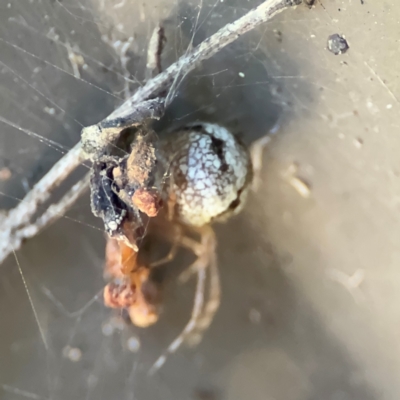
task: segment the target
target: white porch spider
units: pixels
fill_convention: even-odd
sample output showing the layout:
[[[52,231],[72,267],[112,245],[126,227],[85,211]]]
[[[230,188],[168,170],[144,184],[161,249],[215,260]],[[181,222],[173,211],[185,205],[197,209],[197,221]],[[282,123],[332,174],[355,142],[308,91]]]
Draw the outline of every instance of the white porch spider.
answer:
[[[116,308],[126,308],[133,323],[143,327],[153,324],[158,318],[158,306],[159,297],[157,289],[149,279],[149,268],[139,263],[140,245],[150,219],[158,232],[173,243],[169,255],[148,267],[159,266],[173,259],[179,246],[190,249],[198,257],[183,273],[180,278],[184,282],[193,274],[197,274],[197,286],[191,318],[181,333],[158,359],[149,372],[154,372],[164,364],[168,355],[174,352],[183,342],[195,344],[201,340],[202,334],[211,323],[220,303],[220,286],[216,255],[216,239],[211,223],[218,221],[224,221],[242,209],[252,182],[253,171],[250,153],[240,141],[226,129],[216,124],[196,123],[182,128],[167,136],[165,140],[158,142],[157,137],[151,129],[137,129],[129,154],[122,157],[112,156],[112,152],[94,164],[91,184],[93,213],[103,218],[109,237],[106,254],[106,274],[112,279],[105,289],[105,305]],[[207,272],[209,273],[209,298],[205,300]],[[200,237],[199,243],[188,236],[188,232],[197,233]]]
[[[195,123],[184,127],[168,135],[161,141],[146,121],[153,118],[159,118],[164,114],[165,93],[159,98],[154,98],[142,103],[142,107],[134,110],[126,109],[93,126],[85,128],[82,133],[82,147],[87,157],[93,161],[91,184],[91,200],[93,213],[103,219],[109,238],[106,250],[106,275],[111,281],[104,289],[105,304],[110,307],[127,309],[131,320],[137,326],[145,327],[155,323],[158,318],[159,289],[151,282],[149,268],[162,265],[173,259],[179,246],[190,249],[197,258],[183,273],[180,278],[184,282],[193,274],[197,274],[197,285],[191,317],[182,332],[152,366],[150,373],[154,372],[164,364],[168,355],[174,352],[183,343],[197,344],[211,323],[220,303],[220,285],[216,255],[216,239],[211,223],[218,221],[224,221],[242,209],[253,179],[253,165],[250,154],[244,145],[226,129],[216,124],[206,123]],[[140,245],[150,223],[157,231],[173,244],[167,256],[152,265],[143,265],[140,256]],[[158,68],[160,73],[160,56],[165,33],[158,29],[158,45],[149,54],[156,54]],[[256,145],[254,168],[257,175],[261,154],[259,149],[265,145],[263,140]],[[205,300],[207,272],[209,275],[209,298]],[[196,233],[201,237],[199,242],[192,239],[187,232]]]

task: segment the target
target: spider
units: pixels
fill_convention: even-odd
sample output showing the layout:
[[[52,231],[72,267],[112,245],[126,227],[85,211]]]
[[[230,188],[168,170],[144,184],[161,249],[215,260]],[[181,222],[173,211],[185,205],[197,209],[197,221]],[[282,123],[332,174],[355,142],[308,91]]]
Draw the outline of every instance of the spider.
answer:
[[[155,362],[149,372],[153,373],[165,363],[168,355],[174,352],[184,343],[194,345],[200,342],[203,334],[211,323],[220,303],[220,284],[216,254],[217,242],[212,223],[225,221],[242,210],[250,188],[255,188],[257,179],[252,184],[253,170],[257,177],[260,168],[261,150],[267,142],[263,139],[255,144],[250,152],[235,136],[222,126],[210,123],[196,123],[185,126],[169,134],[161,142],[147,121],[160,118],[164,113],[166,93],[160,93],[160,97],[148,99],[133,109],[128,105],[96,125],[84,128],[82,132],[82,148],[85,156],[93,161],[91,181],[91,202],[93,214],[102,218],[109,237],[106,248],[105,277],[111,280],[104,289],[105,306],[127,309],[131,320],[136,326],[145,327],[156,322],[159,314],[160,288],[153,283],[150,274],[151,269],[173,260],[179,246],[192,250],[197,259],[178,278],[185,283],[193,274],[198,276],[191,317],[181,333]],[[142,262],[140,246],[149,228],[172,243],[170,251],[163,259],[149,265]],[[164,30],[159,26],[154,32],[148,51],[148,69],[153,75],[161,72],[161,55],[165,41]],[[206,300],[206,281],[209,274],[208,298]],[[199,235],[199,241],[192,239],[193,234]]]
[[[211,323],[220,303],[220,285],[216,255],[216,237],[212,228],[212,223],[225,221],[242,209],[252,181],[253,171],[250,153],[242,143],[224,127],[209,123],[194,123],[177,130],[159,142],[153,130],[140,128],[136,132],[130,150],[120,158],[108,155],[101,160],[94,163],[91,185],[92,193],[92,208],[95,214],[103,218],[109,237],[106,249],[106,275],[112,279],[104,291],[105,305],[115,308],[126,308],[133,323],[142,327],[149,326],[158,320],[159,289],[150,279],[151,267],[159,266],[173,259],[179,246],[190,249],[197,258],[178,278],[185,283],[193,274],[197,275],[196,289],[191,317],[182,332],[156,361],[149,372],[153,373],[165,363],[167,356],[175,351],[183,343],[194,345],[200,342],[202,335]],[[173,243],[167,256],[147,267],[140,263],[140,245],[150,221],[157,232]],[[208,300],[205,299],[207,274],[209,274]],[[192,238],[193,232],[201,238],[198,242]]]

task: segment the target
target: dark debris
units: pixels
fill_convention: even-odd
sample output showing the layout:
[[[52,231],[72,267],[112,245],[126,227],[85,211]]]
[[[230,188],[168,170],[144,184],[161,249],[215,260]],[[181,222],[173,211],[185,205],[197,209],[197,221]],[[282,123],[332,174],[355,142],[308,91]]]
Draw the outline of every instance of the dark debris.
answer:
[[[333,34],[328,37],[328,41],[327,46],[328,50],[334,54],[337,55],[345,53],[349,49],[349,45],[344,37],[338,34]]]

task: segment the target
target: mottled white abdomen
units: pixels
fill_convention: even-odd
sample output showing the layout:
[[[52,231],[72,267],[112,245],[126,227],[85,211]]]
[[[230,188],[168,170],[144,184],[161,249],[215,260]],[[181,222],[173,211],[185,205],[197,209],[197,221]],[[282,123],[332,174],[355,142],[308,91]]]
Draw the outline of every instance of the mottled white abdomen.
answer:
[[[207,123],[197,123],[179,130],[167,137],[162,146],[168,175],[167,195],[174,208],[174,218],[185,224],[195,226],[202,226],[217,220],[223,220],[236,213],[242,209],[249,187],[252,176],[252,171],[250,157],[247,150],[227,129],[215,124]]]

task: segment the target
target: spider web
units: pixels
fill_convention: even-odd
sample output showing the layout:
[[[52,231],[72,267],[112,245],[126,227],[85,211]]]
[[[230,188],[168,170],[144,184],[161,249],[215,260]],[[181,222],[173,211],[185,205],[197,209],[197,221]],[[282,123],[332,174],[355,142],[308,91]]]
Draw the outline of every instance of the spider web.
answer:
[[[0,345],[0,390],[2,399],[195,399],[240,398],[251,393],[252,398],[265,398],[265,388],[258,379],[253,385],[250,372],[238,375],[250,382],[237,391],[235,357],[258,348],[258,343],[266,341],[265,330],[278,342],[279,328],[290,331],[293,323],[276,315],[278,328],[270,328],[263,311],[268,303],[282,300],[278,287],[285,293],[284,300],[294,305],[293,291],[282,277],[263,273],[256,265],[253,276],[241,277],[240,273],[230,274],[229,265],[253,264],[274,265],[273,257],[261,238],[257,246],[251,235],[245,239],[238,233],[250,214],[246,213],[232,224],[218,229],[222,241],[221,262],[225,299],[220,312],[222,319],[215,322],[201,345],[195,350],[182,349],[170,357],[162,370],[150,378],[147,370],[186,323],[192,305],[193,285],[180,286],[169,280],[162,317],[155,326],[144,330],[127,325],[121,317],[103,306],[101,294],[104,283],[102,276],[105,236],[101,222],[91,215],[88,196],[84,196],[63,218],[26,244],[2,266],[0,289],[1,340]],[[204,0],[179,2],[172,0],[137,2],[122,0],[53,0],[2,2],[0,8],[0,209],[13,208],[49,168],[79,140],[81,128],[99,122],[144,82],[147,46],[154,27],[161,21],[168,39],[161,61],[165,67],[227,23],[245,14],[259,1]],[[266,134],[276,125],[307,117],[313,113],[313,101],[318,90],[344,91],[343,87],[331,89],[314,76],[316,66],[310,62],[313,48],[308,42],[310,20],[318,27],[333,24],[332,9],[322,6],[310,17],[305,8],[296,13],[285,14],[242,38],[187,76],[180,78],[170,94],[173,101],[165,116],[155,127],[160,131],[197,120],[215,121],[228,127],[248,144]],[[297,397],[288,389],[274,389],[274,371],[267,371],[268,389],[284,398],[318,398],[317,378],[300,371],[298,354],[283,346],[286,352],[275,350],[268,354],[288,379],[293,379]],[[342,373],[330,373],[326,358],[335,350],[321,342],[320,377],[326,375],[328,384],[340,378],[344,388],[366,399],[372,398],[362,388],[362,378],[354,387],[345,372],[353,369],[352,364],[337,354],[337,364],[345,367]],[[336,127],[352,114],[347,105],[318,111],[318,119],[330,118],[331,127]],[[56,198],[88,169],[82,165],[57,193]],[[232,245],[246,248],[247,258],[229,253]],[[248,356],[239,358],[245,371],[251,371]],[[310,326],[312,318],[304,311],[304,326]],[[388,105],[398,101],[390,91]],[[280,253],[278,265],[288,263]],[[266,283],[272,275],[277,286]],[[262,295],[268,290],[274,293],[267,298]],[[185,263],[182,257],[172,264]]]

